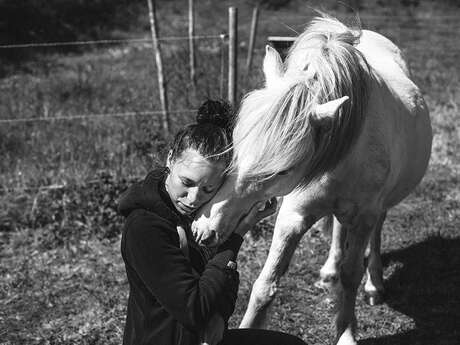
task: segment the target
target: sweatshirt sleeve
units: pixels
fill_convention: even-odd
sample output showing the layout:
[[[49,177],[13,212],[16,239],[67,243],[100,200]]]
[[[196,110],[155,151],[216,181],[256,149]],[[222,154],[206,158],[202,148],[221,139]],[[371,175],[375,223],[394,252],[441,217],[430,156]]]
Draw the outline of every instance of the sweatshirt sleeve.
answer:
[[[122,249],[126,263],[133,269],[146,287],[156,298],[159,302],[173,317],[190,330],[198,332],[204,328],[208,319],[216,312],[220,313],[225,319],[229,318],[234,309],[238,289],[239,277],[237,272],[226,267],[229,260],[233,260],[241,245],[242,239],[234,236],[221,246],[215,256],[209,261],[201,275],[193,272],[191,264],[177,245],[178,241],[178,236],[176,231],[170,223],[156,218],[152,216],[135,217],[128,221],[125,227]]]

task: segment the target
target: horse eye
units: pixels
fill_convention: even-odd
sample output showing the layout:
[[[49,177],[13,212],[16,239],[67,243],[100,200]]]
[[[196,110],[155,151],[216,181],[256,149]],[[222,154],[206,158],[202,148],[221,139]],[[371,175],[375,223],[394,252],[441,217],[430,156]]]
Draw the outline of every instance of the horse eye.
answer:
[[[276,175],[287,175],[289,171],[290,170],[285,170],[280,172]]]

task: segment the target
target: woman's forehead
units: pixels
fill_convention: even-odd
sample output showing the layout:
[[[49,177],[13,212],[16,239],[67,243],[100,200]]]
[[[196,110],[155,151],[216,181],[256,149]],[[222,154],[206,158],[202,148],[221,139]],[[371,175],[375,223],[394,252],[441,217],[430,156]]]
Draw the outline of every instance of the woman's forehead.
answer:
[[[178,170],[178,173],[182,175],[191,179],[198,180],[211,180],[215,179],[218,180],[222,178],[223,173],[225,169],[225,164],[221,162],[217,161],[212,161],[208,159],[201,154],[195,149],[188,149],[183,151],[174,164],[174,168]]]
[[[219,166],[219,162],[215,162],[208,159],[198,151],[192,148],[190,148],[183,151],[176,160],[175,163],[185,166],[188,166],[192,168],[206,167],[210,167]]]

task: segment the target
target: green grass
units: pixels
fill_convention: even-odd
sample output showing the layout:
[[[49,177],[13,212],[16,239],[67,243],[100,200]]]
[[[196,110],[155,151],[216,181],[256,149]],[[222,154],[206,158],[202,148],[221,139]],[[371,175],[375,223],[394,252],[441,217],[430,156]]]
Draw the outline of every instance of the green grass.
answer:
[[[119,237],[122,220],[116,213],[116,198],[135,178],[144,175],[152,165],[163,161],[167,139],[156,116],[137,117],[12,124],[0,124],[0,187],[0,335],[2,344],[106,344],[121,343],[128,287],[119,248]],[[430,167],[421,185],[404,201],[389,212],[383,231],[384,273],[388,299],[382,306],[368,307],[360,294],[357,301],[358,333],[361,344],[458,344],[460,340],[460,295],[457,290],[460,285],[460,185],[459,52],[455,47],[458,25],[452,18],[457,8],[425,0],[420,8],[411,10],[391,7],[376,7],[375,2],[367,2],[361,16],[365,26],[383,32],[401,46],[407,54],[416,81],[424,91],[431,114],[434,136]],[[159,108],[153,59],[149,47],[142,45],[99,47],[88,51],[40,55],[0,81],[0,118],[15,118],[140,111]],[[302,240],[272,308],[270,327],[299,335],[309,344],[329,343],[331,321],[328,297],[313,286],[327,253],[329,242],[313,229]],[[218,41],[206,40],[198,43],[199,87],[195,96],[189,92],[186,41],[163,45],[171,109],[194,108],[207,96],[219,96],[220,60]],[[273,34],[290,34],[290,28],[300,31],[313,13],[294,0],[284,11],[262,11],[253,70],[248,81],[240,79],[240,92],[261,85],[261,67],[264,37]],[[248,300],[251,285],[264,263],[271,240],[272,222],[265,222],[244,243],[240,257],[241,277],[240,296],[230,326],[237,326]],[[197,8],[197,34],[221,33],[226,26],[226,1],[210,7],[210,2]],[[165,35],[186,35],[184,8],[177,2],[165,2],[160,10],[170,21],[161,28]],[[240,40],[247,41],[250,13],[250,6],[240,0]],[[190,121],[191,114],[186,113],[173,116],[173,129]],[[67,184],[66,189],[38,190],[29,187]],[[244,43],[240,49],[240,66],[242,75],[246,51]],[[328,9],[344,14],[343,9],[329,5]]]

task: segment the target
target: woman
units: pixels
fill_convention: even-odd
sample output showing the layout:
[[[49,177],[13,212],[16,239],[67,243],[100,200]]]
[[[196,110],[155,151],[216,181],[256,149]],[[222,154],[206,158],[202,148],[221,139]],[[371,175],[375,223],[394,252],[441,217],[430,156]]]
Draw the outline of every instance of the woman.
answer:
[[[130,287],[126,324],[123,343],[127,345],[136,344],[168,345],[227,344],[257,344],[256,339],[264,344],[305,344],[299,339],[282,333],[259,330],[226,330],[226,324],[234,309],[239,283],[235,260],[245,233],[261,219],[273,213],[276,208],[276,201],[268,202],[265,210],[259,211],[260,205],[250,210],[227,240],[213,251],[198,245],[191,234],[190,225],[194,213],[198,208],[211,199],[221,184],[231,157],[227,149],[231,143],[231,120],[230,107],[222,102],[209,100],[198,109],[197,122],[186,127],[177,134],[168,156],[166,167],[152,171],[143,182],[134,185],[125,192],[120,200],[119,209],[126,219],[122,237],[121,249]]]

